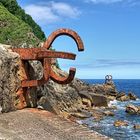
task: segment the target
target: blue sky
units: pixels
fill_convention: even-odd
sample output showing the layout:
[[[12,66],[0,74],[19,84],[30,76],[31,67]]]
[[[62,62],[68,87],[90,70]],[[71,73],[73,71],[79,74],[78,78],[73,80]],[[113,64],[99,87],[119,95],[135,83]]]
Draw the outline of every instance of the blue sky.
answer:
[[[85,47],[85,52],[78,52],[76,45],[73,40],[67,37],[61,37],[56,40],[53,45],[56,50],[72,52],[77,54],[76,61],[58,59],[62,69],[68,71],[70,67],[77,67],[77,72],[76,76],[79,78],[89,79],[103,79],[106,74],[112,74],[114,79],[140,79],[140,0],[35,0],[18,0],[18,2],[22,8],[24,8],[27,13],[31,15],[36,22],[41,26],[47,37],[51,32],[59,28],[69,28],[75,30],[81,37],[84,43]]]

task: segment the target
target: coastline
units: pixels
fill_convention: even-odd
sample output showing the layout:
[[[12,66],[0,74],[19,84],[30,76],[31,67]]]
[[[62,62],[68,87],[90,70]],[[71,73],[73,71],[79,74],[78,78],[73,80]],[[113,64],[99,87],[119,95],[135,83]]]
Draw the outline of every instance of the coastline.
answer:
[[[105,117],[110,116],[114,116],[115,114],[116,107],[108,107],[108,103],[116,99],[116,100],[124,102],[130,100],[136,100],[136,96],[133,93],[127,94],[123,92],[118,92],[112,80],[106,83],[93,85],[90,85],[76,78],[69,84],[65,85],[58,84],[50,80],[44,85],[37,88],[38,89],[31,90],[31,94],[28,94],[29,98],[27,97],[24,103],[26,104],[25,108],[39,108],[50,111],[67,119],[72,118],[74,120],[79,119],[83,119],[93,117],[97,121],[101,121]],[[1,63],[2,64],[1,71],[4,73],[0,75],[1,80],[4,84],[1,92],[2,102],[1,101],[2,112],[9,112],[18,109],[20,109],[15,107],[21,104],[21,102],[17,93],[17,89],[20,85],[21,77],[19,77],[18,73],[22,75],[19,61],[20,59],[18,54],[15,59],[15,54],[8,50],[4,48],[4,45],[2,45],[0,50],[2,55],[1,56],[1,60],[6,60]],[[37,63],[38,64],[34,63],[31,67],[34,71],[33,71],[35,76],[38,76],[39,80],[41,78],[41,74],[40,69],[41,64]],[[54,65],[52,65],[52,68],[55,73],[64,77],[67,77],[68,74],[63,71],[59,69]],[[11,72],[9,72],[9,64],[7,67],[7,60],[11,65]],[[9,80],[6,78],[9,77]],[[6,114],[1,114],[4,115]]]
[[[80,124],[86,125],[91,129],[108,136],[114,138],[112,139],[121,140],[131,140],[136,139],[134,140],[139,140],[140,134],[140,123],[139,113],[137,111],[138,109],[136,108],[140,106],[140,94],[139,86],[140,80],[138,79],[134,80],[128,79],[130,80],[123,79],[119,80],[117,79],[113,80],[118,91],[125,92],[127,96],[129,92],[132,91],[138,98],[134,100],[119,101],[115,100],[114,101],[110,101],[109,107],[114,106],[116,107],[116,110],[111,110],[114,112],[114,116],[105,116],[103,120],[102,118],[99,122],[95,121],[95,118],[91,118],[83,120],[84,121],[81,120]],[[91,84],[98,83],[102,84],[104,81],[103,79],[93,80],[91,79],[88,83],[90,82]],[[118,124],[119,122],[119,126],[117,126]]]

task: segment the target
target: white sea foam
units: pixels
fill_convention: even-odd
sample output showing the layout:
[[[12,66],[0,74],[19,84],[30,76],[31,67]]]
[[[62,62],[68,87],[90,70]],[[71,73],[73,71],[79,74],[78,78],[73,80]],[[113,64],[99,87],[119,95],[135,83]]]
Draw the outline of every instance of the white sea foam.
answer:
[[[114,101],[110,101],[108,104],[109,108],[110,107],[117,105],[118,101],[116,100],[112,100]]]
[[[110,101],[108,105],[110,107],[116,106],[118,108],[116,109],[123,110],[124,110],[126,105],[129,103],[127,102],[123,102],[115,100],[114,101]]]

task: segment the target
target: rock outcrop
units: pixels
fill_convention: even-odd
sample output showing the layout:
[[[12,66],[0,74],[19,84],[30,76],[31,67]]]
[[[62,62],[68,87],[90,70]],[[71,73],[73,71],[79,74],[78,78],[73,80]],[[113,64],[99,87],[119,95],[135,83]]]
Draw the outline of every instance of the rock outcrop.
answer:
[[[137,97],[134,93],[130,92],[129,91],[128,96],[130,99],[131,100],[136,100],[137,98]]]
[[[80,80],[75,78],[72,83],[65,85],[61,85],[54,82],[50,80],[49,81],[48,83],[42,86],[35,88],[31,88],[30,91],[30,95],[26,95],[26,100],[24,108],[25,107],[36,107],[48,110],[53,112],[57,114],[60,114],[66,112],[79,112],[79,110],[91,108],[93,106],[107,106],[108,104],[108,98],[101,94],[97,93],[97,91],[108,87],[104,85],[103,84],[103,88],[101,85],[101,89],[95,86],[90,86]],[[20,105],[19,96],[17,93],[19,90],[21,86],[21,81],[23,77],[23,73],[22,73],[20,57],[19,55],[10,51],[10,46],[8,46],[8,50],[4,45],[1,44],[0,51],[0,84],[1,104],[3,113],[4,112],[6,112],[22,108]],[[41,78],[42,74],[42,68],[41,63],[37,62],[38,61],[33,61],[28,64],[28,69],[30,72],[30,78],[33,79],[37,79]],[[60,75],[66,76],[67,74],[53,65],[52,67],[55,72]]]
[[[132,104],[128,104],[126,107],[126,112],[132,115],[140,115],[140,106],[136,106]]]
[[[108,104],[110,100],[115,99],[125,101],[125,97],[131,99],[135,100],[136,96],[133,94],[126,95],[125,93],[118,93],[116,89],[114,84],[89,85],[80,80],[76,78],[69,84],[65,85],[61,85],[56,83],[51,80],[50,79],[46,85],[30,88],[30,94],[25,94],[24,96],[26,100],[24,102],[24,106],[21,106],[20,98],[19,94],[21,87],[21,82],[24,77],[23,70],[22,71],[20,56],[17,54],[12,52],[10,49],[11,46],[6,46],[1,44],[0,47],[0,104],[2,108],[2,112],[7,112],[18,109],[22,109],[24,107],[36,107],[50,111],[54,113],[59,114],[66,117],[73,116],[77,116],[85,118],[94,114],[94,117],[100,120],[104,116],[113,116],[114,114],[113,112],[94,110],[94,108],[99,107],[104,107],[108,108]],[[32,61],[27,64],[27,66],[30,74],[29,75],[30,79],[41,79],[43,71],[41,63],[37,61]],[[57,68],[56,68],[55,64],[51,66],[57,75],[66,76],[67,73]],[[131,112],[132,109],[128,109],[130,110],[126,112]]]
[[[128,122],[122,120],[118,120],[114,122],[114,125],[115,127],[128,126]]]
[[[135,128],[133,129],[140,130],[140,124],[135,124],[133,127]]]
[[[0,104],[2,108],[2,112],[8,112],[16,109],[16,107],[15,107],[18,102],[18,95],[17,97],[16,92],[20,86],[19,72],[18,74],[19,70],[20,59],[19,56],[17,54],[7,50],[6,47],[8,47],[8,46],[0,44]]]
[[[60,112],[67,111],[75,110],[81,107],[80,105],[82,105],[81,99],[76,89],[71,85],[61,85],[57,84],[50,80],[47,84],[37,88],[31,88],[30,91],[30,95],[26,95],[26,102],[24,107],[33,107],[42,106],[42,108],[52,111],[58,114],[60,114]],[[22,108],[20,106],[19,97],[17,94],[21,86],[21,82],[23,74],[22,73],[20,57],[18,54],[14,53],[5,47],[6,45],[1,44],[0,47],[0,97],[1,97],[0,101],[2,109],[2,112],[6,112]],[[31,62],[28,66],[28,70],[31,71],[30,78],[37,79],[35,78],[40,78],[42,74],[41,75],[42,70],[40,64],[37,62]],[[54,68],[56,72],[57,72],[57,68]],[[9,49],[12,46],[8,46]]]

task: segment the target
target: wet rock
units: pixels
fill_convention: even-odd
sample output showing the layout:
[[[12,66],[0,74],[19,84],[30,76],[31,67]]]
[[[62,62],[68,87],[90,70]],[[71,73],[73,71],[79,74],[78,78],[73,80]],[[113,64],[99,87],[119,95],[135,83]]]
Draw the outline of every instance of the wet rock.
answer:
[[[110,111],[104,111],[104,114],[107,116],[115,116],[115,113]]]
[[[140,124],[135,124],[134,127],[134,129],[139,130],[140,130]]]
[[[139,109],[138,108],[138,107],[132,104],[130,104],[126,106],[126,112],[130,114],[138,114]]]
[[[117,106],[110,106],[105,108],[108,110],[117,110]]]
[[[107,98],[111,101],[113,101],[117,98],[114,96],[109,96],[111,95],[107,96]]]
[[[114,122],[114,125],[115,127],[128,126],[128,122],[120,120],[118,120]]]
[[[111,91],[105,94],[108,96],[111,96],[116,97],[118,93],[114,91]]]
[[[125,95],[123,97],[122,95],[119,99],[118,97],[117,100],[122,102],[127,101],[131,100],[130,99],[129,96]]]
[[[126,93],[124,92],[120,92],[119,94],[118,92],[116,99],[122,98],[121,97],[126,95]]]
[[[140,106],[137,106],[138,110],[137,114],[140,115]]]
[[[128,96],[130,99],[131,100],[136,100],[137,98],[137,97],[134,93],[130,92],[129,91]]]

